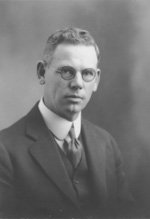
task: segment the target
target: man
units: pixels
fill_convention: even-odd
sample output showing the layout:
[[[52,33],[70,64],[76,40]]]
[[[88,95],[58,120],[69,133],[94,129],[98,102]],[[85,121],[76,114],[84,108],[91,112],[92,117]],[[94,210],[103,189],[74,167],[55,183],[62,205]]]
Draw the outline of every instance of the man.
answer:
[[[70,28],[58,31],[49,37],[44,52],[43,61],[39,61],[37,65],[37,73],[40,84],[44,85],[44,93],[43,97],[26,116],[10,127],[4,130],[0,134],[0,217],[18,217],[45,218],[49,217],[56,218],[62,218],[75,217],[79,218],[92,217],[117,217],[117,215],[125,216],[123,212],[130,197],[126,180],[125,175],[122,169],[122,159],[118,148],[114,140],[110,134],[98,127],[83,119],[81,113],[89,101],[93,92],[97,90],[100,79],[100,69],[98,68],[99,54],[99,49],[91,35],[87,31],[76,28]]]

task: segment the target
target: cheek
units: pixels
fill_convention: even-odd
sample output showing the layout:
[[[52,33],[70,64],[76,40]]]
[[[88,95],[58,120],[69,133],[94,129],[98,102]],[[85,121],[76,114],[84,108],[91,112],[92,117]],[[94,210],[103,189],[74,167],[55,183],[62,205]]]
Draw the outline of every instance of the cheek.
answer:
[[[60,100],[63,96],[63,95],[66,90],[66,85],[59,81],[55,82],[55,83],[51,85],[51,89],[52,93],[51,95],[52,95],[54,99],[58,101],[59,100],[60,102]]]
[[[88,86],[87,86],[85,90],[87,99],[89,99],[91,96],[93,92],[93,89],[94,85],[92,84]]]
[[[59,90],[60,85],[59,81],[56,79],[54,78],[56,77],[51,77],[47,78],[47,80],[45,86],[47,90],[49,93],[49,95],[54,95],[56,92],[58,88]]]

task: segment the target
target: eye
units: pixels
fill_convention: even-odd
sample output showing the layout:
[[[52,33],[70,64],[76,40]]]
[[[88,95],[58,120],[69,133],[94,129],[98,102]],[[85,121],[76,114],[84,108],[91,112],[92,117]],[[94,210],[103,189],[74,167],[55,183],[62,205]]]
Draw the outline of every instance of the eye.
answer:
[[[89,82],[93,80],[95,78],[96,74],[95,70],[93,69],[89,69],[91,68],[87,69],[84,69],[82,72],[82,76],[85,81]]]
[[[84,70],[83,71],[83,75],[86,76],[91,76],[89,77],[93,76],[91,77],[95,76],[95,73],[94,69],[86,69]]]
[[[59,69],[61,70],[59,70],[61,74],[61,76],[65,79],[70,79],[74,77],[75,73],[75,69],[69,66],[65,66],[61,68]]]

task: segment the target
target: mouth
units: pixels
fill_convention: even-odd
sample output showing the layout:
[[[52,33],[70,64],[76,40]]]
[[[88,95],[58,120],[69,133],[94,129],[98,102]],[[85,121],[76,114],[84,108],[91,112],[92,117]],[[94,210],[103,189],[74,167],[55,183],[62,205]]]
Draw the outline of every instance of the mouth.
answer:
[[[79,102],[84,98],[82,96],[78,95],[67,95],[66,98],[68,101],[75,102]]]

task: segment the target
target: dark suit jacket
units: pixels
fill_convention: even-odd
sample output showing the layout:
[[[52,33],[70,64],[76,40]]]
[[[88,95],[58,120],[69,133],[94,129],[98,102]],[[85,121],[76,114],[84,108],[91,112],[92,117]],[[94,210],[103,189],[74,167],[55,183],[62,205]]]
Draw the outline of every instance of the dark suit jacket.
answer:
[[[74,216],[81,218],[81,214],[80,209],[73,186],[68,175],[63,162],[61,159],[59,151],[53,136],[50,134],[36,105],[28,114],[16,123],[7,129],[1,131],[0,136],[0,217],[40,217],[65,218]],[[117,146],[114,140],[109,133],[85,120],[83,120],[81,129],[89,171],[91,177],[93,192],[96,201],[93,204],[95,208],[95,214],[99,217],[113,214],[117,203],[125,202],[129,196],[128,187],[126,182],[125,175],[122,169],[122,160]],[[118,205],[116,210],[119,211]]]

